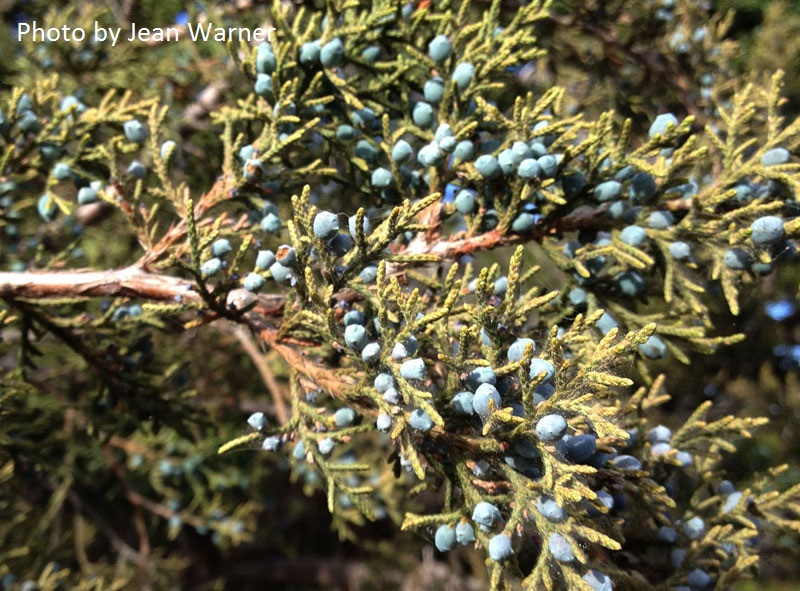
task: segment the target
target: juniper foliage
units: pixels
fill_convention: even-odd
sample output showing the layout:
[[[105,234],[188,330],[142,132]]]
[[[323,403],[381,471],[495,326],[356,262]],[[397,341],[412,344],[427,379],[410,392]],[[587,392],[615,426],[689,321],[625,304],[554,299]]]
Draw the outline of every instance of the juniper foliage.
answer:
[[[574,3],[478,4],[453,0],[412,6],[390,1],[215,8],[205,15],[212,21],[276,27],[271,44],[189,42],[136,44],[106,51],[90,44],[23,44],[0,104],[0,230],[2,350],[0,460],[0,572],[11,589],[30,578],[42,589],[158,588],[178,582],[181,566],[207,538],[224,554],[255,539],[281,494],[262,502],[258,490],[286,465],[309,496],[321,491],[339,538],[361,544],[367,523],[382,520],[422,535],[443,552],[469,546],[484,559],[490,589],[725,589],[754,571],[763,538],[800,530],[800,487],[776,488],[780,465],[734,488],[726,479],[722,459],[764,419],[715,413],[705,401],[681,424],[659,425],[658,407],[669,401],[669,361],[685,364],[743,339],[724,327],[760,278],[797,258],[800,122],[783,118],[780,71],[763,81],[729,76],[734,43],[722,40],[731,18],[713,17],[692,1],[639,4],[630,13],[665,57],[653,63],[640,43],[629,46],[633,72],[596,70],[610,86],[634,82],[641,94],[584,92],[567,71],[543,67],[605,40],[603,59],[618,58],[624,42],[601,35]],[[678,115],[631,104],[649,93],[644,81],[654,72]],[[249,409],[225,409],[257,376],[266,387]],[[119,17],[94,6],[70,12],[80,25]],[[621,1],[607,6],[611,21],[631,7]],[[143,63],[153,65],[152,78],[130,76]],[[58,24],[64,13],[38,13],[44,23]]]

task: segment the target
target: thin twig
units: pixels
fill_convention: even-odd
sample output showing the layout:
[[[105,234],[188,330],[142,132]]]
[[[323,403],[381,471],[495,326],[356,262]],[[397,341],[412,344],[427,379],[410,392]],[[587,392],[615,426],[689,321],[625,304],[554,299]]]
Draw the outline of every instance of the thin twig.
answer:
[[[233,333],[239,341],[247,354],[249,355],[256,367],[267,389],[270,393],[275,404],[275,413],[279,423],[284,426],[289,420],[289,413],[281,389],[267,363],[266,357],[264,353],[255,342],[251,333],[241,326],[234,326]]]

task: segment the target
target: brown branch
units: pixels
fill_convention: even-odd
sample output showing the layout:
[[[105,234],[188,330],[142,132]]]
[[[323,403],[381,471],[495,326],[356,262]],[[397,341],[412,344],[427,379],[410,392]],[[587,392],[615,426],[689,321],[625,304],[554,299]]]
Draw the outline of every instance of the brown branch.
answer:
[[[147,273],[140,268],[134,266],[121,269],[106,271],[31,271],[20,273],[0,272],[0,297],[7,298],[97,297],[119,296],[124,297],[137,297],[158,301],[181,300],[185,302],[198,303],[202,302],[201,295],[192,289],[192,282],[177,277]]]

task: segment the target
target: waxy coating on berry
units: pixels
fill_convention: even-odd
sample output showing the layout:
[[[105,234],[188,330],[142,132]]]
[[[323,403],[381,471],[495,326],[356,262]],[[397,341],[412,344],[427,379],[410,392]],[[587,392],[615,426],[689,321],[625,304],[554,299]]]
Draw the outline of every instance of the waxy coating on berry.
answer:
[[[313,232],[316,237],[325,240],[329,239],[335,235],[339,229],[339,222],[337,214],[327,211],[321,211],[316,214],[313,223]]]
[[[663,134],[671,127],[676,127],[679,123],[677,118],[671,113],[666,113],[664,114],[658,115],[651,125],[648,133],[651,138]]]
[[[444,35],[438,35],[432,39],[428,46],[428,51],[429,55],[435,62],[440,63],[447,59],[452,54],[452,46],[448,38]]]
[[[259,431],[263,430],[267,423],[266,417],[263,412],[257,412],[252,414],[248,417],[247,422],[254,430]]]
[[[475,507],[472,514],[472,520],[484,529],[490,528],[497,523],[501,523],[503,519],[499,509],[495,505],[481,500]]]
[[[123,124],[123,128],[126,139],[129,141],[136,143],[143,143],[149,135],[149,133],[146,127],[136,119],[128,120]]]
[[[347,407],[343,407],[338,409],[334,414],[334,421],[337,428],[344,428],[350,426],[354,421],[356,417],[356,412],[351,408]]]
[[[561,534],[557,533],[552,533],[548,539],[548,547],[554,559],[563,563],[569,563],[575,560],[575,555],[568,541]]]
[[[502,533],[492,537],[489,542],[488,551],[491,559],[496,562],[500,562],[506,560],[514,554],[511,543],[511,539],[509,535]]]
[[[345,53],[344,44],[340,38],[335,38],[321,47],[319,59],[323,66],[330,67],[339,66],[343,61]]]
[[[566,420],[563,416],[554,413],[545,416],[538,420],[535,428],[537,437],[543,441],[553,441],[561,438],[566,432],[568,425]]]
[[[422,432],[428,432],[433,428],[434,424],[433,420],[430,417],[424,410],[419,408],[413,410],[409,416],[408,423],[415,430]]]

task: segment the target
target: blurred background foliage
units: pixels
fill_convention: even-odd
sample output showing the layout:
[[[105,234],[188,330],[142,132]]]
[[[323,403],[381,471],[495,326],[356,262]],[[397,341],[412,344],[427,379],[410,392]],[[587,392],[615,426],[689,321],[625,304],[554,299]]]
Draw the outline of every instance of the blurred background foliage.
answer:
[[[291,481],[287,464],[274,455],[248,450],[218,458],[217,446],[242,432],[246,415],[259,410],[271,413],[259,372],[235,333],[194,330],[181,333],[133,325],[125,336],[97,345],[106,357],[90,368],[62,344],[47,344],[41,354],[52,362],[32,375],[36,388],[25,401],[11,401],[12,407],[30,412],[30,439],[66,447],[65,463],[55,465],[47,448],[31,451],[41,462],[23,467],[29,478],[10,480],[0,467],[0,487],[25,485],[31,508],[45,495],[62,492],[71,505],[97,505],[96,513],[125,499],[82,497],[56,485],[67,481],[73,490],[96,490],[96,483],[80,481],[98,473],[98,462],[107,468],[109,492],[153,500],[155,506],[139,505],[135,515],[107,512],[67,528],[54,523],[28,556],[16,556],[14,550],[31,532],[18,532],[2,540],[0,565],[14,571],[17,581],[59,576],[52,564],[101,563],[115,553],[104,545],[109,538],[117,552],[135,542],[138,521],[153,529],[152,588],[219,589],[478,589],[484,587],[482,559],[466,551],[435,559],[429,541],[398,533],[386,522],[366,525],[358,532],[359,546],[337,540],[323,498],[305,499],[303,479]],[[656,20],[641,21],[664,1],[561,0],[554,3],[554,19],[541,28],[542,43],[551,55],[520,74],[518,85],[536,90],[555,83],[568,87],[573,110],[592,116],[611,107],[633,118],[642,130],[659,109],[701,113],[711,105],[687,103],[687,89],[698,87],[707,60],[730,58],[735,75],[760,79],[780,67],[786,70],[787,113],[800,114],[800,4],[782,0],[719,0],[696,9],[710,9],[711,23],[727,28],[717,56],[670,53],[666,25]],[[157,97],[171,106],[166,125],[190,157],[181,169],[193,188],[208,186],[219,163],[219,133],[204,115],[210,107],[229,101],[230,88],[250,84],[232,63],[223,44],[176,44],[166,49],[126,45],[109,50],[56,46],[47,51],[29,44],[22,53],[11,33],[16,22],[36,19],[43,23],[117,21],[123,2],[0,0],[0,10],[6,25],[0,33],[0,89],[29,85],[46,72],[58,72],[64,88],[94,103],[110,89],[132,90],[139,98]],[[716,414],[764,415],[772,420],[728,462],[733,478],[785,462],[795,467],[782,476],[789,482],[800,482],[800,312],[795,291],[800,279],[796,266],[784,266],[745,303],[732,329],[748,336],[741,344],[700,359],[690,369],[667,361],[662,369],[678,379],[670,387],[676,398],[663,411],[667,425],[685,417],[701,401],[712,397]],[[42,424],[36,407],[90,406],[89,414],[119,413],[103,451],[71,438],[69,424]],[[787,536],[765,552],[759,581],[741,584],[739,589],[790,590],[800,578],[800,540]],[[136,246],[128,241],[120,222],[118,240],[89,240],[79,266],[108,268],[128,259]],[[191,422],[183,416],[130,416],[120,412],[121,387],[131,387],[138,397],[161,395],[171,399],[173,412],[195,414]],[[151,26],[172,24],[187,4],[171,0],[131,1],[130,19]],[[194,3],[188,9],[192,15],[205,11],[252,26],[262,15],[257,2]],[[101,373],[130,358],[150,379],[126,381],[125,370],[112,388]],[[95,527],[107,530],[84,556],[74,556],[76,540],[58,535],[62,530],[89,537]],[[122,587],[137,588],[137,569],[123,570],[110,561],[101,575],[117,576]],[[185,514],[210,516],[184,528],[171,516],[186,509]],[[0,342],[0,368],[10,369],[17,361]],[[271,365],[278,388],[285,387],[280,362]],[[183,353],[189,349],[202,364],[188,364]],[[479,263],[502,259],[502,253],[493,253]],[[190,422],[191,433],[178,431]]]

